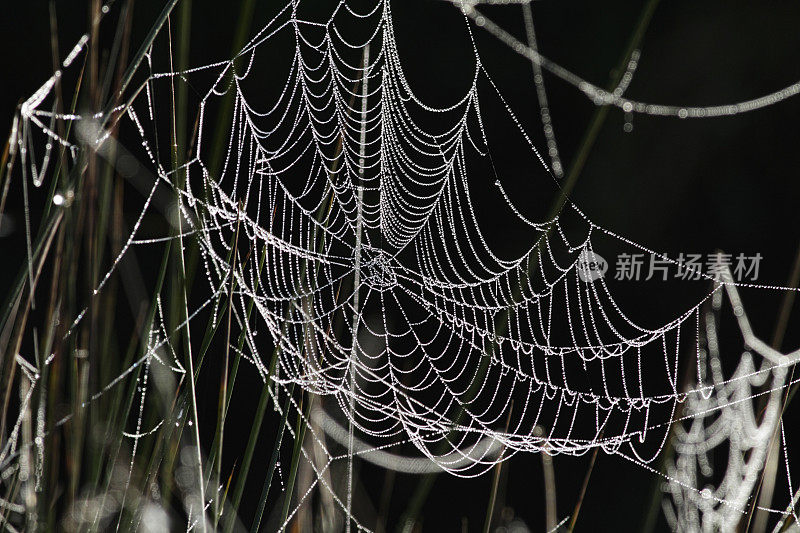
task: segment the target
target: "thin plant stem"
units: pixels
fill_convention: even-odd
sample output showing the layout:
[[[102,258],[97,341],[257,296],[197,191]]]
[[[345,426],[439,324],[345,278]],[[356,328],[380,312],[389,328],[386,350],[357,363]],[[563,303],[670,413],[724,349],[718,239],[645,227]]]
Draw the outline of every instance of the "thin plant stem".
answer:
[[[577,502],[572,514],[568,527],[568,531],[573,531],[579,515],[588,487],[590,478],[592,474],[600,447],[595,447],[594,451],[593,451],[589,466],[580,491]],[[602,439],[602,433],[599,438]]]
[[[237,218],[232,259],[230,265],[230,279],[228,299],[227,325],[224,364],[220,385],[221,392],[219,400],[218,423],[217,432],[218,446],[216,450],[216,483],[213,488],[216,495],[214,499],[215,505],[213,524],[216,530],[221,510],[219,493],[217,494],[222,475],[223,442],[224,430],[227,408],[226,402],[227,398],[229,360],[230,356],[230,343],[234,285],[236,277],[236,261],[238,253],[238,245],[240,221],[241,203],[237,210]]]
[[[363,69],[361,118],[359,174],[357,209],[353,301],[352,340],[352,345],[349,364],[350,395],[348,408],[349,412],[347,468],[346,517],[345,532],[350,533],[352,518],[353,466],[354,424],[354,415],[356,388],[356,379],[355,374],[358,361],[358,328],[361,311],[359,307],[361,264],[362,232],[363,215],[362,214],[364,189],[362,184],[364,172],[366,135],[366,122],[368,87],[368,79],[370,48],[368,43],[364,49],[362,64]]]
[[[494,468],[494,474],[489,499],[483,531],[485,533],[489,533],[492,523],[494,510],[496,503],[500,479],[504,462],[501,456]],[[511,418],[511,414],[513,410],[513,401],[512,399],[507,417],[505,427],[505,433],[507,433],[509,428]]]
[[[758,483],[753,494],[752,501],[744,531],[750,530],[751,521],[755,518],[752,531],[756,533],[761,533],[766,530],[769,517],[768,513],[765,509],[772,501],[779,460],[780,450],[778,435],[782,418],[788,403],[792,389],[787,389],[782,403],[781,414],[771,437],[764,468],[761,471]],[[780,351],[782,346],[797,291],[791,290],[785,293],[776,323],[771,344],[774,349]],[[795,288],[800,284],[800,245],[798,247],[788,282],[788,287]],[[796,367],[793,366],[788,377],[788,383],[792,383]],[[758,506],[762,507],[756,512]]]

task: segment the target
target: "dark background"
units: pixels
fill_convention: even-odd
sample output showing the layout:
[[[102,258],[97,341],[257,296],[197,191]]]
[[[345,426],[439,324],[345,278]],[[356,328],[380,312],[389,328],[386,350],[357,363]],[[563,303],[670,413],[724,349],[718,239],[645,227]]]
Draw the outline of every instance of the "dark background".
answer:
[[[786,285],[799,244],[800,156],[798,127],[800,97],[741,116],[699,120],[634,116],[632,133],[623,132],[623,112],[613,109],[604,124],[571,198],[594,222],[647,247],[674,256],[681,252],[706,254],[715,251],[763,255],[759,284]],[[640,65],[626,96],[647,102],[687,105],[708,105],[741,101],[771,92],[800,80],[800,3],[784,1],[752,2],[670,0],[660,3],[642,42]],[[533,3],[540,52],[598,86],[606,86],[613,68],[619,63],[643,6],[640,2],[558,2],[550,0]],[[461,96],[470,83],[473,60],[463,20],[457,9],[443,1],[394,1],[393,6],[400,52],[410,83],[423,99],[440,106]],[[0,131],[7,132],[17,103],[35,91],[52,72],[48,2],[38,1],[17,4],[0,16]],[[640,530],[658,480],[632,463],[600,453],[578,524],[586,530]],[[484,63],[538,147],[544,147],[530,65],[481,29],[473,27]],[[499,177],[518,206],[548,206],[555,198],[558,190],[527,153],[515,156],[516,135],[506,121],[493,124],[489,113],[490,145],[496,150]],[[491,476],[468,480],[440,476],[422,513],[424,530],[457,530],[466,516],[471,531],[483,524]],[[613,286],[625,309],[647,326],[657,326],[708,291],[706,285],[672,283],[664,287],[630,283]],[[194,1],[191,64],[202,64],[228,57],[239,2]],[[546,74],[545,79],[556,134],[565,168],[574,157],[595,108],[578,90]],[[540,456],[519,454],[507,464],[508,484],[500,499],[534,531],[544,529],[544,503]],[[507,257],[530,245],[530,236],[497,214],[503,206],[489,185],[497,178],[487,175],[476,176],[479,218],[487,221],[486,234],[497,251]],[[24,260],[22,192],[18,180],[12,183],[7,210],[17,230],[0,239],[0,279],[11,279]],[[571,513],[590,458],[555,457],[559,518]],[[758,336],[770,338],[783,292],[745,289],[742,295]],[[61,58],[88,27],[85,2],[56,1]],[[521,10],[515,6],[481,7],[488,16],[519,37],[523,36]],[[136,2],[133,44],[140,42],[162,6],[151,0]],[[399,475],[389,519],[396,521],[416,483],[411,477]],[[800,343],[796,304],[783,350],[796,349]],[[367,488],[379,491],[382,474],[362,467]],[[257,8],[252,29],[259,29],[271,8],[265,3]],[[31,217],[36,222],[41,211],[33,202]],[[8,286],[0,282],[0,296],[4,296]],[[775,505],[786,503],[782,494]]]

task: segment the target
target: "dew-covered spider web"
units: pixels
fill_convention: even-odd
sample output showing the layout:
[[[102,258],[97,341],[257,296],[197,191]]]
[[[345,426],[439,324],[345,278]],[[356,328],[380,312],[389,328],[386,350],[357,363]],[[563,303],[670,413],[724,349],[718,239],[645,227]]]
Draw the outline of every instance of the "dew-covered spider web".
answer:
[[[46,183],[57,151],[64,149],[76,164],[87,150],[109,159],[142,190],[141,213],[94,292],[101,293],[133,250],[193,240],[201,251],[195,290],[205,295],[186,310],[187,321],[225,322],[228,304],[233,325],[225,348],[243,359],[238,372],[256,374],[268,387],[270,401],[284,424],[277,446],[294,447],[307,470],[277,527],[287,527],[315,494],[338,510],[339,526],[372,529],[352,512],[354,458],[401,472],[479,476],[517,453],[584,456],[598,448],[633,463],[663,482],[665,516],[676,529],[713,531],[733,527],[751,510],[753,489],[776,438],[789,480],[785,508],[767,509],[782,523],[794,514],[795,501],[781,416],[787,390],[799,380],[790,373],[800,353],[780,354],[752,334],[737,288],[785,292],[793,289],[734,281],[727,269],[695,275],[709,290],[661,325],[625,312],[606,279],[585,270],[605,242],[631,252],[654,252],[595,223],[565,196],[554,217],[530,218],[525,199],[506,193],[503,175],[492,174],[493,130],[499,123],[521,141],[533,180],[558,192],[564,172],[544,83],[550,74],[575,87],[597,105],[617,106],[624,113],[700,118],[751,112],[798,94],[800,82],[751,101],[694,108],[635,101],[624,97],[640,53],[635,53],[618,89],[606,92],[539,54],[529,6],[521,1],[528,40],[520,41],[484,15],[479,2],[457,2],[473,54],[472,86],[443,105],[426,103],[406,76],[389,0],[364,3],[342,1],[325,8],[306,1],[290,1],[233,57],[179,71],[172,67],[166,25],[150,46],[118,102],[101,112],[68,114],[53,110],[54,86],[87,55],[88,38],[81,39],[55,75],[23,105],[11,140],[25,180],[35,187]],[[546,145],[537,146],[485,65],[475,35],[486,30],[531,62]],[[148,375],[167,372],[179,379],[192,371],[175,354],[170,326],[162,319],[163,293],[144,356],[92,394],[91,402],[124,383],[135,370],[144,368],[136,406],[149,395]],[[499,237],[477,207],[475,179],[495,182],[478,194],[494,195],[529,235],[523,252],[511,257],[497,251]],[[184,453],[187,527],[205,526],[205,513],[222,493],[198,480],[199,453]],[[182,86],[196,98],[194,131],[186,158],[170,150],[173,119],[170,103]],[[721,313],[733,315],[742,334],[735,368],[722,368],[716,333]],[[3,469],[16,468],[23,454],[15,433],[0,454]],[[142,229],[147,213],[163,211],[169,221],[158,236]],[[150,437],[162,427],[141,427],[141,414],[125,430],[133,443]],[[42,371],[22,353],[19,363],[30,383],[28,401]],[[124,127],[134,132],[142,146],[126,150],[110,132]],[[252,90],[253,82],[266,75],[281,81],[275,91]],[[289,481],[280,460],[271,475],[275,493]],[[200,432],[196,403],[187,402],[181,415]],[[723,446],[729,459],[721,473],[707,454]],[[675,449],[663,471],[657,463],[673,431]],[[231,110],[222,129],[216,119],[227,102]],[[334,480],[333,469],[346,469],[346,487]],[[71,318],[67,336],[86,318],[83,313]],[[487,104],[503,112],[486,114]],[[214,349],[204,357],[223,357]],[[67,204],[66,192],[55,203]]]

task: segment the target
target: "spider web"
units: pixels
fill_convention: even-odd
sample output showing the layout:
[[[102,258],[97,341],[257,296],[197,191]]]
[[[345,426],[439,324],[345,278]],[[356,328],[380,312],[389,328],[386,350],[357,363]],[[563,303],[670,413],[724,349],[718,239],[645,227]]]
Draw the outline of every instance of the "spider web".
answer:
[[[512,200],[498,178],[495,191],[531,236],[526,251],[510,259],[496,253],[488,221],[479,218],[470,177],[491,167],[491,138],[482,105],[490,101],[504,109],[506,124],[517,132],[545,179],[556,184],[563,173],[542,75],[544,70],[575,86],[597,105],[614,105],[628,113],[700,118],[749,112],[798,94],[800,83],[748,102],[696,108],[644,103],[623,96],[636,68],[637,51],[617,91],[603,90],[538,54],[529,6],[523,6],[528,42],[524,44],[479,12],[478,2],[460,2],[475,59],[471,87],[445,106],[433,106],[417,96],[405,74],[394,31],[391,2],[381,0],[364,9],[342,0],[324,16],[302,2],[288,2],[233,58],[181,71],[159,67],[167,53],[153,44],[139,70],[144,80],[108,113],[67,115],[48,109],[60,71],[23,105],[11,139],[23,165],[23,180],[42,185],[56,150],[64,146],[76,161],[85,148],[106,156],[114,142],[108,119],[137,131],[153,179],[144,185],[145,200],[127,241],[96,289],[99,294],[131,249],[194,238],[199,246],[208,297],[187,313],[189,323],[205,312],[220,320],[220,302],[228,301],[242,343],[228,343],[270,387],[271,400],[311,473],[280,527],[285,527],[317,490],[345,514],[345,527],[368,528],[351,513],[353,457],[411,474],[441,471],[464,477],[478,476],[519,452],[582,455],[597,448],[625,458],[665,480],[665,513],[674,528],[714,530],[735,525],[747,511],[750,495],[779,422],[785,389],[799,380],[788,376],[800,353],[780,354],[752,336],[735,287],[792,290],[734,282],[728,273],[696,274],[711,286],[706,295],[659,327],[649,327],[625,313],[603,277],[587,283],[580,265],[594,258],[597,240],[612,241],[632,252],[654,252],[596,224],[568,199],[555,218],[537,221],[525,217],[522,202]],[[550,163],[541,155],[483,63],[472,31],[485,28],[531,62]],[[139,420],[127,437],[136,442],[160,429],[140,427],[149,378],[156,366],[180,377],[189,371],[177,360],[161,310],[145,355],[92,397],[92,401],[122,382],[135,368],[144,367]],[[166,145],[171,119],[161,108],[181,83],[198,95],[196,141],[187,161],[175,161]],[[723,376],[710,308],[719,311],[726,293],[743,335],[746,352],[733,374]],[[219,494],[203,489],[200,449],[185,455],[188,527],[206,523],[203,511]],[[140,235],[145,213],[157,209],[164,189],[178,199],[172,233],[153,238]],[[715,446],[730,446],[724,481],[717,489],[700,486],[713,469],[705,455]],[[214,116],[226,97],[233,101],[225,151],[217,161]],[[266,73],[286,81],[277,93],[266,95],[250,90],[248,81]],[[653,464],[666,445],[671,426],[677,428],[674,460],[662,475]],[[21,417],[0,459],[2,465],[21,456],[16,443]],[[682,389],[679,370],[696,359],[695,384]],[[42,370],[19,356],[30,383],[28,402]],[[341,463],[347,467],[347,490],[334,486],[330,472]],[[68,70],[89,46],[83,37],[62,64]],[[264,350],[258,332],[267,332],[275,346],[274,357]],[[301,406],[293,392],[297,386],[314,398]],[[72,136],[59,135],[58,122],[75,125]],[[293,52],[284,58],[276,52],[289,40]],[[199,426],[196,402],[186,419]],[[762,398],[767,402],[763,417],[753,413]],[[783,517],[795,510],[769,509]]]

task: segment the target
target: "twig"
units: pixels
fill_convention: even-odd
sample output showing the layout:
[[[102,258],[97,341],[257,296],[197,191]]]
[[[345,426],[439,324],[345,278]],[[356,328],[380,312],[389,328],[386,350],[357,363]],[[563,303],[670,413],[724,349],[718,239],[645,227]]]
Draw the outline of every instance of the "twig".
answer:
[[[223,372],[221,378],[221,392],[219,400],[218,423],[217,435],[218,439],[218,447],[216,453],[216,473],[214,490],[215,496],[214,525],[216,529],[220,514],[220,497],[217,491],[221,478],[224,428],[227,410],[226,404],[228,383],[228,375],[230,352],[230,341],[232,317],[233,295],[235,284],[235,274],[240,224],[241,203],[238,203],[237,220],[234,241],[234,245],[231,263],[228,303],[227,324],[224,364]]]
[[[573,511],[571,519],[568,526],[568,531],[573,531],[584,500],[584,498],[588,488],[589,480],[591,476],[600,447],[599,446],[594,449],[587,472],[582,485],[576,505]],[[599,440],[602,439],[602,432],[599,437]]]
[[[492,483],[486,517],[483,529],[484,533],[489,533],[492,522],[494,509],[498,490],[500,477],[504,462],[502,456],[505,450],[505,446],[504,449],[501,453],[495,466],[495,470]],[[504,433],[508,433],[511,418],[511,414],[513,410],[513,400],[511,401],[506,421]]]

